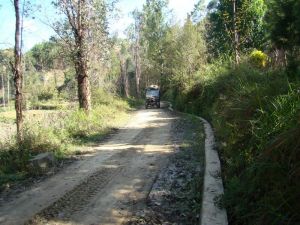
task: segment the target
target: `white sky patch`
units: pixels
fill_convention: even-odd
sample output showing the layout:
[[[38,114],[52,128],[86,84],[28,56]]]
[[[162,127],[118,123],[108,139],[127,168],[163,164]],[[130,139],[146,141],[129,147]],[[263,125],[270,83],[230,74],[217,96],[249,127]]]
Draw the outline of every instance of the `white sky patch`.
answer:
[[[25,18],[23,25],[24,31],[27,32],[37,32],[38,30],[38,26],[35,20],[29,19],[31,20],[26,20]]]
[[[130,15],[133,10],[137,8],[137,9],[142,10],[142,7],[144,3],[145,5],[146,0],[138,0],[140,1],[132,0],[120,0],[117,5],[118,10],[120,11],[118,19],[114,19],[109,22],[110,26],[110,33],[113,34],[117,34],[120,38],[124,38],[126,37],[125,32],[126,28],[132,23],[134,22],[132,16]],[[194,6],[198,0],[169,0],[169,8],[172,12],[173,15],[172,20],[175,20],[175,22],[183,23],[186,18],[188,13],[192,11]]]
[[[126,30],[129,26],[131,24],[134,22],[133,18],[132,18],[128,16],[125,16],[121,18],[112,22],[110,25],[109,29],[111,34],[116,34],[121,38],[125,38],[126,36],[125,32]]]
[[[112,35],[116,35],[121,38],[126,38],[125,30],[127,29],[129,25],[133,23],[134,21],[131,15],[131,14],[135,9],[142,10],[142,7],[145,2],[145,0],[136,1],[134,0],[120,0],[116,5],[118,13],[118,18],[112,19],[109,22],[109,31]]]
[[[170,9],[174,12],[176,18],[179,22],[183,22],[186,18],[188,13],[189,13],[193,10],[195,3],[196,5],[197,0],[169,0],[169,5]]]

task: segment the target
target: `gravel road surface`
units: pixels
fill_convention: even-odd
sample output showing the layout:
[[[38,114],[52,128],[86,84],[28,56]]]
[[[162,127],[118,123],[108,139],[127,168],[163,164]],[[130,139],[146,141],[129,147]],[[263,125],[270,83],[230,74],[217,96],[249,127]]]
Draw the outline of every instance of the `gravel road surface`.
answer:
[[[177,119],[176,115],[165,109],[148,109],[135,112],[127,126],[115,133],[102,144],[95,148],[95,153],[86,156],[81,160],[75,162],[57,174],[26,191],[17,195],[10,201],[0,205],[0,224],[12,225],[27,224],[99,224],[105,225],[114,224],[122,224],[132,213],[136,209],[144,204],[160,169],[164,167],[168,157],[174,150],[171,130],[173,121]]]

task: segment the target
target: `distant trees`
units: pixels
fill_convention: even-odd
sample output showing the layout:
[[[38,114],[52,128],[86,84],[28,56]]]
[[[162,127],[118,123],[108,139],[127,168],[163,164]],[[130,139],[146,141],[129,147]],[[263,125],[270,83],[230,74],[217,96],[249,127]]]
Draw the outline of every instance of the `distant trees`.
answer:
[[[60,68],[59,67],[63,69],[66,59],[62,59],[62,51],[61,44],[57,42],[55,38],[50,38],[50,40],[35,45],[26,55],[26,56],[30,58],[31,62],[36,70],[39,71],[48,70],[56,68]]]
[[[270,33],[269,37],[278,48],[282,47],[291,49],[295,47],[300,45],[300,16],[299,12],[300,8],[300,2],[297,0],[288,0],[290,1],[282,0],[269,0],[268,3],[268,8],[267,13],[265,18],[266,18],[267,23]]]
[[[239,61],[239,55],[246,52],[250,49],[257,48],[262,48],[264,43],[265,32],[263,19],[265,14],[266,8],[265,2],[262,0],[244,0],[240,1],[232,0],[220,0],[219,2],[213,1],[208,5],[208,13],[207,34],[207,42],[210,50],[209,52],[214,58],[223,55],[234,55],[237,64]]]
[[[136,87],[137,97],[140,98],[141,96],[140,86],[141,72],[141,40],[143,19],[141,12],[138,11],[138,10],[134,10],[136,11],[133,11],[134,24],[133,39],[133,51],[135,66],[135,77]]]
[[[120,65],[120,78],[121,88],[126,98],[127,96],[127,99],[130,95],[130,90],[128,74],[129,60],[128,48],[128,44],[124,41],[120,43],[119,57]]]
[[[299,58],[300,52],[300,2],[297,0],[288,0],[290,1],[282,0],[269,0],[267,5],[268,7],[265,19],[268,30],[268,38],[271,42],[271,48],[276,50],[280,49],[285,52],[287,62],[290,68],[293,72],[296,71],[300,60]]]
[[[149,67],[146,69],[153,71],[152,76],[153,82],[157,81],[160,85],[164,85],[164,73],[163,52],[164,50],[163,41],[166,31],[167,26],[166,25],[166,20],[167,0],[147,0],[143,8],[143,15],[142,38],[142,45],[144,46],[147,59],[149,62],[145,66]]]
[[[146,1],[146,2],[141,12],[133,11],[133,16],[135,21],[132,27],[133,32],[130,33],[130,40],[133,46],[133,57],[135,61],[135,80],[138,85],[146,86],[152,83],[160,85],[164,91],[171,87],[183,87],[189,83],[192,84],[195,73],[206,61],[206,50],[204,36],[204,24],[202,21],[197,24],[193,23],[191,16],[188,16],[183,26],[170,23],[167,19],[168,9],[167,1],[162,0]],[[194,18],[200,17],[201,13],[194,11]],[[202,6],[201,2],[195,6],[199,10]]]
[[[201,23],[197,25],[193,24],[190,17],[188,17],[185,22],[183,26],[175,25],[168,28],[165,36],[163,40],[164,42],[163,58],[164,68],[164,75],[166,78],[165,84],[166,88],[175,88],[181,91],[186,87],[193,84],[195,80],[195,75],[198,70],[206,63],[206,50],[204,37],[203,33],[204,29],[203,24]]]
[[[11,66],[11,62],[13,61],[14,51],[13,49],[3,49],[5,50],[0,50],[0,69],[2,84],[2,105],[5,106],[5,105],[9,106],[11,93],[11,77],[12,77],[10,68]]]

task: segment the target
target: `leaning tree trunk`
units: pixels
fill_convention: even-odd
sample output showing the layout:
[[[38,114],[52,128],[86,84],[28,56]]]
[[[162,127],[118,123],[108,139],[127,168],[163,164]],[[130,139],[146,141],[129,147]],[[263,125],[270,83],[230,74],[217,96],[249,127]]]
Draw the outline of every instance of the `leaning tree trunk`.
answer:
[[[236,0],[233,0],[233,22],[234,38],[234,44],[235,60],[236,64],[239,64],[240,60],[239,51],[239,36],[237,28],[237,17],[236,13],[237,15],[236,8]]]
[[[15,102],[16,118],[17,132],[17,136],[18,142],[22,142],[23,140],[23,124],[22,103],[23,99],[22,90],[22,79],[21,56],[22,56],[21,51],[21,37],[20,33],[21,29],[20,22],[20,17],[19,0],[14,0],[14,4],[16,20],[15,31],[15,43],[14,56],[15,60],[13,68],[14,75],[15,95]]]

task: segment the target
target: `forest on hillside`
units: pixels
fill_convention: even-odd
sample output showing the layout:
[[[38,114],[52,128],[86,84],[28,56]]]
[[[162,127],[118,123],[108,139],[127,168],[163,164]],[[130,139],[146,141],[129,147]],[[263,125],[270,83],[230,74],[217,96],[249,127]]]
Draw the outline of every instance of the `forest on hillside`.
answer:
[[[22,52],[22,42],[20,32],[14,49],[0,49],[0,133],[2,137],[0,141],[0,190],[10,183],[32,175],[27,166],[30,157],[41,152],[54,152],[57,157],[65,157],[73,146],[93,141],[126,121],[128,109],[139,104],[148,85],[157,84],[161,88],[163,99],[170,101],[178,111],[202,116],[210,121],[216,133],[222,165],[222,175],[226,192],[216,202],[227,209],[230,224],[239,225],[267,224],[274,225],[300,224],[300,91],[300,0],[213,0],[206,6],[204,0],[199,0],[181,25],[170,11],[167,0],[146,0],[142,10],[134,10],[131,15],[135,22],[126,29],[126,39],[108,33],[108,19],[114,12],[114,1],[96,0],[57,0],[53,4],[58,14],[56,22],[48,26],[57,33],[47,41],[37,44],[27,52]],[[25,17],[34,11],[32,5],[24,12],[19,1],[14,0],[15,10]],[[15,30],[22,32],[21,23]]]

